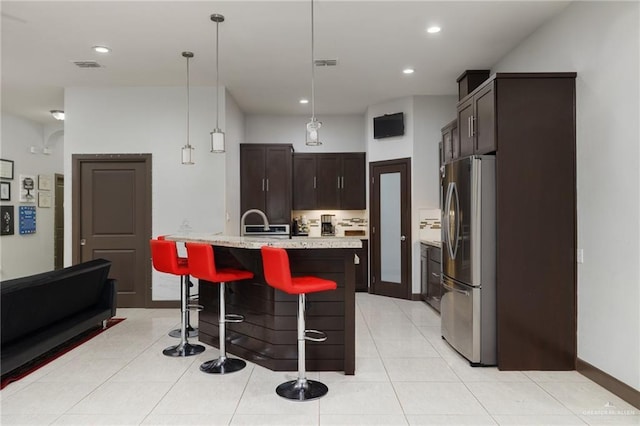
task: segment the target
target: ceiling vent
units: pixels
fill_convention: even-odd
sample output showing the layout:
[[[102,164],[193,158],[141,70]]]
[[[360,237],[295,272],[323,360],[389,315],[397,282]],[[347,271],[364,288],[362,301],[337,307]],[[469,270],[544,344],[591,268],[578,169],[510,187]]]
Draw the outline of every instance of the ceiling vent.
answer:
[[[94,61],[72,61],[74,64],[80,68],[101,68],[102,66],[98,63]]]
[[[316,59],[314,62],[315,66],[319,67],[330,66],[336,66],[337,64],[337,59]]]

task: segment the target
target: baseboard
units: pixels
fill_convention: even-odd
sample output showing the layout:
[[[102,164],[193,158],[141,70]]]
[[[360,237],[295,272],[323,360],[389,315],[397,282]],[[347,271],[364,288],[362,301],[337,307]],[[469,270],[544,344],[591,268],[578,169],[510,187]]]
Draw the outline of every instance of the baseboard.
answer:
[[[180,308],[182,302],[178,301],[152,301],[145,307],[148,308],[159,308],[157,309],[166,308]]]
[[[411,297],[411,300],[414,301],[422,301],[422,296],[419,292],[418,294],[414,293],[413,293]]]
[[[633,388],[585,361],[577,357],[576,364],[576,370],[581,374],[603,387],[622,399],[639,409],[640,409],[640,391]]]

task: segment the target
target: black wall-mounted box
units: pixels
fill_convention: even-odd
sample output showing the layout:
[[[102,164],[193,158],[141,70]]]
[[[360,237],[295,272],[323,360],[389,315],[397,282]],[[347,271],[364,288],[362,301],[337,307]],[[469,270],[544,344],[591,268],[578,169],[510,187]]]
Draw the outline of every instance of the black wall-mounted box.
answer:
[[[490,70],[466,70],[457,78],[459,93],[459,100],[461,100],[465,97],[489,78],[490,74]]]

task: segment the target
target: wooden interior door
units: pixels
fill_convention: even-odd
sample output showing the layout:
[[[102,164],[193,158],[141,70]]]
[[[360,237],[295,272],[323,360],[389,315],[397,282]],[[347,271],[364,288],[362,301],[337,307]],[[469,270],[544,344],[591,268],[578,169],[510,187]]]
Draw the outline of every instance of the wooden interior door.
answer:
[[[108,155],[86,156],[74,155],[73,161],[74,237],[74,259],[77,263],[99,258],[110,260],[112,264],[109,276],[117,280],[118,298],[118,307],[147,307],[151,301],[150,287],[151,279],[149,244],[151,236],[151,155]]]
[[[370,171],[371,245],[371,287],[374,294],[407,299],[412,299],[411,262],[411,231],[410,214],[411,210],[410,169],[410,158],[370,163]]]
[[[64,175],[60,174],[55,174],[54,178],[55,182],[54,221],[54,269],[60,269],[64,267],[64,210],[63,206],[64,196]]]

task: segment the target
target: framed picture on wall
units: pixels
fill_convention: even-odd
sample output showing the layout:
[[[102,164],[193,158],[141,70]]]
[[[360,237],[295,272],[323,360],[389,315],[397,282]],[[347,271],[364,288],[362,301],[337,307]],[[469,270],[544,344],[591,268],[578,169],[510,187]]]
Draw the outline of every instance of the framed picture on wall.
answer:
[[[47,192],[38,192],[38,207],[43,208],[50,208],[52,203],[52,200],[51,193]]]
[[[0,182],[0,201],[10,201],[11,197],[11,187],[10,182]]]
[[[0,235],[14,235],[14,206],[0,206]]]
[[[12,160],[0,159],[0,177],[1,179],[5,179],[12,180],[14,177],[14,163]]]
[[[35,176],[31,175],[20,175],[20,199],[19,199],[21,203],[36,203],[36,180]]]
[[[38,189],[48,191],[52,189],[52,177],[49,175],[38,175]]]

